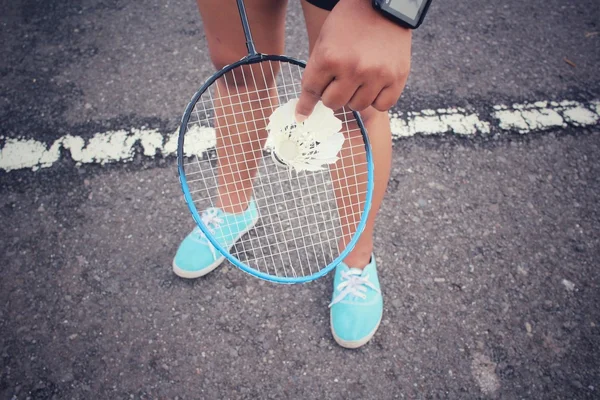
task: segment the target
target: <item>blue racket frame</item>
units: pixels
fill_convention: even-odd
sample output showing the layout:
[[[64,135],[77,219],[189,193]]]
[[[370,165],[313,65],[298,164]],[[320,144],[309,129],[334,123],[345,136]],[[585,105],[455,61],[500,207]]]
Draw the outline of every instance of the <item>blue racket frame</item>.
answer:
[[[290,63],[299,66],[303,69],[307,66],[305,62],[290,57],[279,55],[268,55],[257,53],[251,36],[243,0],[237,0],[238,7],[246,39],[246,44],[249,54],[240,60],[221,69],[205,82],[192,98],[186,108],[182,118],[179,131],[177,155],[179,180],[181,185],[185,200],[194,220],[199,228],[215,248],[235,266],[251,275],[268,281],[287,284],[304,283],[317,279],[327,274],[334,268],[351,252],[365,228],[367,219],[371,208],[374,183],[374,167],[372,159],[371,147],[365,126],[358,112],[352,111],[363,136],[367,165],[367,189],[365,203],[361,219],[350,242],[346,247],[330,264],[311,275],[296,277],[284,277],[271,275],[257,270],[245,264],[222,247],[204,224],[192,198],[185,174],[184,159],[184,149],[185,135],[190,117],[197,102],[200,98],[212,85],[215,81],[228,72],[238,67],[268,61],[277,61]]]

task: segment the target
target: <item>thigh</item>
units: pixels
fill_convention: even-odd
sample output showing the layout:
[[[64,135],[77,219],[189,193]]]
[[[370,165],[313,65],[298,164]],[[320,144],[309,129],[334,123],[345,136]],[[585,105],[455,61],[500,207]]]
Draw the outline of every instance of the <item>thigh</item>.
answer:
[[[197,0],[209,49],[211,59],[215,67],[219,69],[238,60],[247,55],[246,42],[237,7],[236,1],[230,0]],[[285,34],[285,16],[287,0],[247,0],[245,2],[250,28],[257,51],[268,54],[283,54]]]
[[[309,42],[309,51],[311,54],[320,32],[321,28],[330,12],[329,10],[317,6],[313,0],[309,1],[303,0],[301,2],[305,20]]]

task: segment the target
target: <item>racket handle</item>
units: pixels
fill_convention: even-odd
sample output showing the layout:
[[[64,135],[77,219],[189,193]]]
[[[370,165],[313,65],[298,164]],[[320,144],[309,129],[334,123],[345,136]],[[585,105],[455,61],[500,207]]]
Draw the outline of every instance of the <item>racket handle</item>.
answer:
[[[243,0],[237,0],[237,4],[246,40],[246,46],[248,50],[250,56],[256,55],[257,53],[252,37],[246,12],[245,7]]]

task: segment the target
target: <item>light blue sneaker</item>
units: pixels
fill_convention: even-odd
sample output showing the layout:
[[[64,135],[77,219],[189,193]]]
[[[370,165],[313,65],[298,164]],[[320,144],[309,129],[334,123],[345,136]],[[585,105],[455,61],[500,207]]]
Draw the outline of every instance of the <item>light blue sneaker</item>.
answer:
[[[382,319],[383,303],[376,267],[375,257],[372,255],[370,263],[364,269],[350,268],[342,262],[335,268],[334,291],[330,308],[330,320],[333,337],[340,346],[347,348],[357,348],[367,343],[373,336],[377,330]]]
[[[185,278],[197,278],[207,274],[219,266],[226,259],[212,244],[197,226],[181,243],[173,260],[173,270],[176,275]],[[204,211],[201,216],[203,223],[210,231],[221,246],[229,251],[242,236],[254,227],[259,217],[255,201],[251,199],[245,212],[238,214],[230,214],[218,208],[210,208]]]

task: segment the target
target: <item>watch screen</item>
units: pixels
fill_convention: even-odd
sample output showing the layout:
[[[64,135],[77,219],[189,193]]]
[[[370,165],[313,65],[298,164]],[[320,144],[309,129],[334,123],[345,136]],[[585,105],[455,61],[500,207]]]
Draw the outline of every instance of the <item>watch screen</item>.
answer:
[[[413,20],[415,20],[421,7],[424,0],[389,0],[389,6],[400,13]]]

